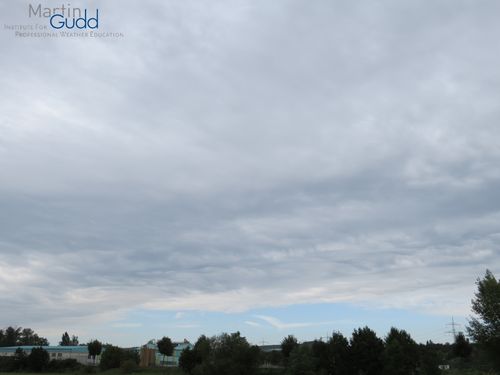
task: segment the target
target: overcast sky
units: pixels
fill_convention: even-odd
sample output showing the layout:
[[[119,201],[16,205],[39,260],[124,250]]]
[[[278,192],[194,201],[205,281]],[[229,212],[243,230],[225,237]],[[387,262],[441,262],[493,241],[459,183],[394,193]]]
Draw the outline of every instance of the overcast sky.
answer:
[[[391,325],[409,330],[419,340],[449,341],[446,324],[452,316],[465,325],[477,279],[488,268],[500,277],[500,30],[498,1],[401,1],[263,0],[73,1],[71,5],[100,10],[100,29],[124,33],[122,38],[18,38],[3,25],[34,23],[27,16],[27,1],[0,0],[0,203],[0,324],[32,327],[55,343],[66,330],[84,340],[94,337],[121,345],[139,345],[151,338],[168,335],[175,339],[240,329],[250,340],[276,342],[291,332],[305,341],[338,329],[349,335],[353,328],[369,324],[382,336]],[[45,0],[41,6],[59,7],[62,2]]]

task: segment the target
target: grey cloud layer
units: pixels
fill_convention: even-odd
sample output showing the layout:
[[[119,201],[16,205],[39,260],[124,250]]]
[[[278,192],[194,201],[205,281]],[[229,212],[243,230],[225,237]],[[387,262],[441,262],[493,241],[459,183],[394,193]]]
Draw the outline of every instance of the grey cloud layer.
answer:
[[[168,2],[103,2],[102,13],[112,27],[126,32],[124,40],[18,40],[2,32],[0,103],[0,312],[9,322],[21,324],[72,314],[89,317],[136,307],[182,309],[242,310],[258,306],[321,301],[347,301],[444,313],[467,314],[475,279],[488,267],[500,273],[500,204],[499,55],[496,47],[498,3],[494,2],[441,1],[404,4],[395,1],[365,2],[357,5],[327,1],[213,1],[209,3],[178,1]],[[1,8],[18,15],[17,7],[2,0]]]

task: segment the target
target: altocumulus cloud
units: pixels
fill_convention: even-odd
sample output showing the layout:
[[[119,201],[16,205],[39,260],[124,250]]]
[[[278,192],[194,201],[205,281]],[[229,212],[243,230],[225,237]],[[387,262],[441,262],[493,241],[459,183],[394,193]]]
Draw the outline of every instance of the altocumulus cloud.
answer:
[[[140,1],[103,2],[102,19],[126,34],[122,40],[20,40],[1,32],[0,124],[0,312],[5,324],[60,324],[62,318],[89,324],[118,319],[130,309],[241,311],[264,306],[341,301],[379,307],[398,307],[438,314],[467,315],[475,279],[488,267],[500,273],[500,147],[500,95],[498,2],[438,1],[370,1],[351,3],[336,1],[173,1],[167,2]],[[17,5],[1,0],[2,17],[20,17]],[[266,317],[268,324],[284,325]]]

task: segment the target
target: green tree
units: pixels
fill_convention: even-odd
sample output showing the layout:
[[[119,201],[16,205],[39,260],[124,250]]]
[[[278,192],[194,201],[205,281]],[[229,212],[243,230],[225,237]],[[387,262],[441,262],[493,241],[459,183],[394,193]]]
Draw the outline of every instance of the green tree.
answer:
[[[459,332],[455,339],[455,341],[453,347],[453,354],[455,357],[459,357],[465,359],[469,359],[472,353],[473,348],[469,341],[464,335],[462,332]]]
[[[25,369],[28,365],[28,357],[24,350],[20,348],[17,348],[14,354],[14,365],[16,370],[21,370]]]
[[[203,366],[202,365],[203,363],[205,365],[210,362],[211,346],[212,348],[215,338],[211,339],[204,335],[201,335],[196,342],[193,349],[186,348],[181,354],[179,361],[179,365],[185,372],[190,374],[195,373],[195,369],[198,369],[198,373]]]
[[[208,359],[202,362],[203,375],[253,375],[256,371],[258,366],[259,352],[259,348],[255,346],[251,346],[246,339],[240,335],[240,331],[230,334],[224,333],[218,336],[214,337],[210,340],[210,350]]]
[[[257,372],[259,357],[259,348],[251,345],[247,342],[246,338],[241,336],[239,332],[229,334],[225,333],[208,339],[204,336],[200,337],[195,345],[194,350],[196,358],[196,366],[191,370],[193,374],[212,375],[253,375]]]
[[[78,336],[72,335],[71,338],[67,332],[64,332],[64,333],[62,336],[60,343],[61,346],[77,346],[79,343]]]
[[[174,346],[170,338],[168,337],[163,337],[163,338],[157,341],[157,346],[158,350],[163,356],[163,364],[165,364],[165,356],[170,356],[173,354]]]
[[[208,359],[209,358],[213,339],[211,339],[204,335],[201,335],[196,342],[193,349],[196,355],[197,359],[200,363]]]
[[[34,347],[31,351],[27,358],[27,362],[28,366],[32,371],[36,372],[40,372],[46,369],[48,365],[50,358],[48,352],[44,349],[40,347]]]
[[[71,345],[71,340],[69,334],[66,332],[64,332],[62,336],[61,340],[59,344],[61,345],[59,346],[67,346]]]
[[[288,367],[287,365],[286,375],[315,375],[315,367],[314,358],[312,354],[311,350],[308,346],[304,345],[296,345],[293,349],[289,356]]]
[[[114,368],[119,368],[122,360],[123,354],[123,349],[112,345],[107,345],[101,356],[101,359],[99,365],[102,370],[106,370]]]
[[[425,345],[419,345],[419,362],[420,374],[425,375],[440,375],[441,371],[438,366],[440,365],[440,359],[436,345],[432,341],[428,341]]]
[[[384,374],[391,375],[410,375],[416,372],[418,365],[418,346],[416,343],[406,331],[397,329],[392,327],[385,340],[385,346],[383,358],[384,362]]]
[[[16,346],[18,343],[19,336],[21,331],[21,327],[15,328],[9,326],[5,331],[5,337],[4,342],[5,340],[5,346]]]
[[[94,341],[90,341],[87,345],[89,355],[93,360],[93,362],[95,365],[96,357],[100,355],[102,351],[102,343],[97,340],[92,340]]]
[[[350,349],[348,340],[339,332],[334,332],[328,342],[330,348],[332,359],[332,363],[331,368],[329,373],[333,375],[341,375],[350,374],[352,367],[350,355]]]
[[[283,356],[285,358],[285,362],[290,356],[290,355],[294,348],[298,347],[298,342],[296,338],[292,335],[288,335],[288,336],[284,338],[281,342],[281,348]]]
[[[28,328],[16,327],[18,328],[9,327],[4,330],[0,330],[0,346],[22,346],[26,345],[33,346],[46,346],[49,344],[47,339],[43,337],[38,336],[32,329]]]
[[[179,359],[179,367],[185,372],[189,374],[192,374],[195,367],[200,363],[198,360],[196,353],[193,349],[187,348],[182,351],[180,356]]]
[[[321,373],[330,374],[333,360],[331,351],[328,343],[321,340],[315,340],[311,346],[311,354],[314,359],[315,363],[315,368],[316,372]]]
[[[316,371],[331,375],[343,375],[351,373],[351,369],[349,347],[349,341],[339,332],[334,332],[331,338],[327,342],[319,341],[314,341],[312,345],[312,354],[315,359],[316,365]]]
[[[383,364],[382,360],[384,349],[384,344],[382,340],[377,337],[376,333],[367,327],[354,330],[350,341],[350,345],[354,371],[358,374],[369,375],[383,375]]]
[[[499,370],[500,368],[500,359],[498,355],[500,352],[500,283],[488,269],[483,279],[478,279],[476,283],[478,289],[472,302],[472,310],[475,316],[471,317],[467,329],[468,334],[475,341],[483,347],[485,351],[489,353]]]
[[[100,362],[100,367],[102,370],[106,370],[114,368],[119,368],[124,362],[132,360],[137,364],[139,363],[139,355],[136,351],[123,349],[112,345],[107,345],[103,351]]]
[[[46,346],[49,344],[47,339],[39,336],[31,329],[29,328],[25,328],[20,331],[20,332],[18,336],[17,344],[20,345]]]

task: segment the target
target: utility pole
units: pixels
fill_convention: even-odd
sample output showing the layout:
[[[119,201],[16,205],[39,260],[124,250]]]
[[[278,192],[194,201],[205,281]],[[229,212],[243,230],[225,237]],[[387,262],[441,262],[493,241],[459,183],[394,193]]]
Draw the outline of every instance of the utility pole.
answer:
[[[458,327],[461,325],[459,324],[454,322],[454,317],[452,317],[452,319],[451,323],[447,324],[447,326],[451,326],[451,330],[445,333],[452,334],[454,339],[455,341],[457,336],[457,331],[456,327]]]

